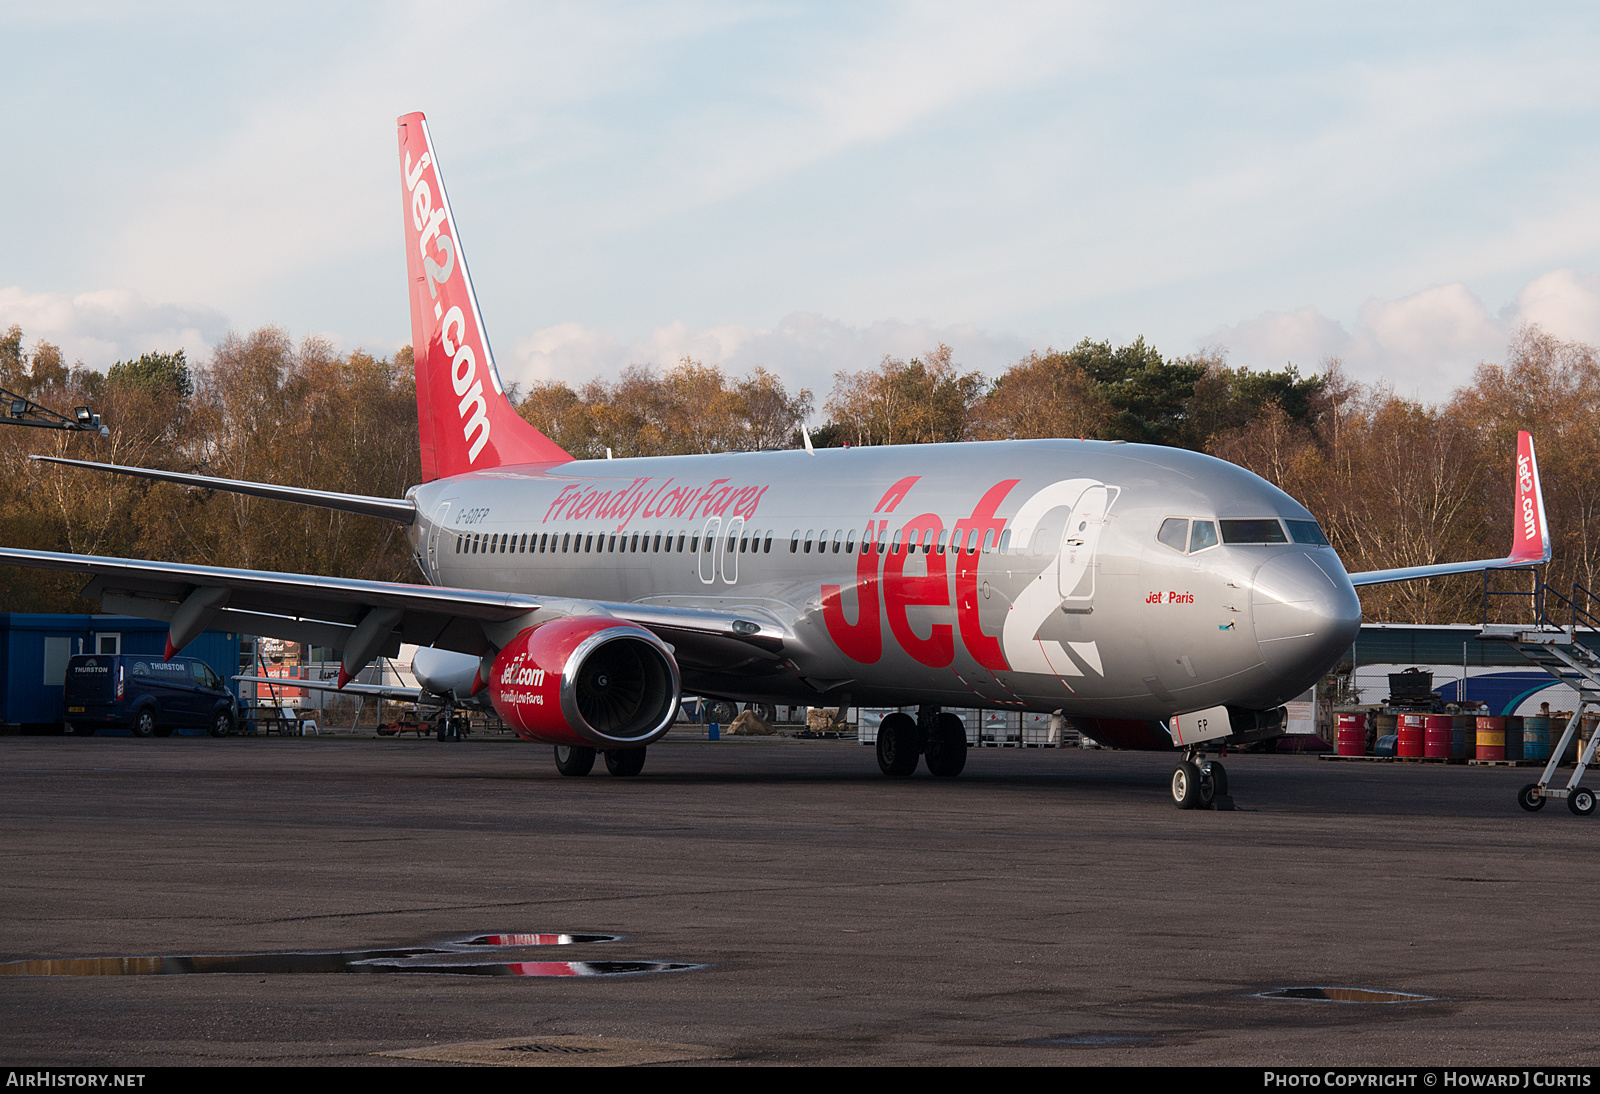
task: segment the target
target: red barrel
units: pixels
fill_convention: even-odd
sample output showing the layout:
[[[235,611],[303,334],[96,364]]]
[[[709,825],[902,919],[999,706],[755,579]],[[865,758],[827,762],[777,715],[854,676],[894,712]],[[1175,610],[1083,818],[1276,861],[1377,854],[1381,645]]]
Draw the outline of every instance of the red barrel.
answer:
[[[1453,723],[1453,717],[1449,715],[1426,715],[1425,720],[1425,745],[1424,756],[1432,758],[1449,758],[1451,754],[1451,742]]]
[[[1425,740],[1427,715],[1417,714],[1402,714],[1399,718],[1397,750],[1396,755],[1400,757],[1421,757],[1425,755]]]
[[[1366,716],[1362,714],[1350,714],[1342,713],[1337,715],[1337,754],[1343,756],[1359,756],[1365,754],[1366,734]]]
[[[1478,716],[1477,721],[1477,731],[1476,758],[1480,760],[1503,760],[1505,756],[1505,717]]]

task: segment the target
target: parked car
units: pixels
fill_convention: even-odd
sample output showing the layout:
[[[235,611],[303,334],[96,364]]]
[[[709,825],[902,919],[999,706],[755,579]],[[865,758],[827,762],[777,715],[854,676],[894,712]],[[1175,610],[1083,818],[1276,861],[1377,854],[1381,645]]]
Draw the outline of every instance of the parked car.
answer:
[[[87,736],[102,728],[127,728],[135,737],[168,736],[177,728],[204,728],[214,737],[232,733],[238,718],[237,703],[227,686],[204,661],[177,656],[168,661],[137,655],[78,655],[68,660],[63,697],[65,725],[69,732]]]

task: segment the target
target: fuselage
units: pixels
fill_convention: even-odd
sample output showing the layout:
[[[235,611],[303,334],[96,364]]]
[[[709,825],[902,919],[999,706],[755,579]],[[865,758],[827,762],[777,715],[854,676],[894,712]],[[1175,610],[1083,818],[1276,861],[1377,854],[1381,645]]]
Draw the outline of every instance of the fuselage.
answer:
[[[1078,717],[1152,719],[1223,704],[1266,710],[1307,689],[1351,646],[1361,612],[1347,573],[1303,506],[1269,483],[1232,464],[1185,450],[1098,441],[1043,440],[636,458],[495,469],[435,480],[409,492],[421,516],[410,532],[418,561],[434,584],[581,599],[734,612],[773,623],[787,632],[782,660],[742,666],[684,665],[685,689],[735,699],[896,706],[926,704],[1061,712]]]

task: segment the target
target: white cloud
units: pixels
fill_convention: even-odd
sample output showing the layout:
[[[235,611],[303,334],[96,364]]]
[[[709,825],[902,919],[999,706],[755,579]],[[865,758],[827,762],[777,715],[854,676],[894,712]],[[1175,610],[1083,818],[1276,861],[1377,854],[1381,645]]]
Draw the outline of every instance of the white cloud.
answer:
[[[206,306],[148,302],[130,289],[106,289],[73,295],[30,291],[17,287],[0,288],[0,327],[21,326],[28,346],[41,339],[59,345],[67,361],[80,361],[101,371],[118,359],[132,359],[146,352],[184,350],[192,363],[202,363],[229,326],[223,314]]]
[[[1331,357],[1340,357],[1350,374],[1361,381],[1389,381],[1401,394],[1431,401],[1444,398],[1454,388],[1469,383],[1478,363],[1501,360],[1514,328],[1524,323],[1536,324],[1560,339],[1600,344],[1600,275],[1584,275],[1570,269],[1555,269],[1532,280],[1498,313],[1491,313],[1481,299],[1460,282],[1432,287],[1396,300],[1367,299],[1350,328],[1309,306],[1290,312],[1272,312],[1217,330],[1200,341],[1224,347],[1232,363],[1260,369],[1279,369],[1288,361],[1310,370]]]
[[[1519,319],[1535,324],[1561,339],[1600,345],[1600,275],[1581,275],[1572,269],[1558,269],[1536,278],[1517,295],[1516,308]]]
[[[811,388],[818,408],[825,400],[838,370],[856,371],[876,366],[885,355],[908,359],[948,343],[959,368],[997,374],[1037,346],[1014,334],[987,332],[969,324],[944,326],[888,320],[857,326],[812,313],[793,313],[769,329],[732,325],[695,329],[680,321],[658,327],[645,336],[625,343],[610,333],[570,322],[546,328],[516,342],[508,359],[499,365],[506,381],[524,384],[557,379],[576,387],[594,378],[613,378],[630,363],[666,367],[687,356],[739,376],[760,365],[777,374],[791,390]]]
[[[1360,308],[1359,319],[1346,353],[1354,368],[1381,373],[1398,387],[1431,383],[1445,385],[1445,390],[1470,381],[1472,371],[1480,361],[1498,356],[1506,345],[1505,325],[1491,318],[1481,300],[1460,283],[1430,288],[1396,301],[1367,300]]]

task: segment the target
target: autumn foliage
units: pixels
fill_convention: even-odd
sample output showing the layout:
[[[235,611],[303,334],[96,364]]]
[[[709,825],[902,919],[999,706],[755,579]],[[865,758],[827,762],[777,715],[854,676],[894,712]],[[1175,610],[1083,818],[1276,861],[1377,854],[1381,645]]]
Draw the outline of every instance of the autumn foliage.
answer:
[[[1141,340],[1121,347],[1091,341],[1030,354],[995,379],[960,368],[947,345],[910,360],[887,357],[874,369],[838,373],[812,437],[818,447],[1053,437],[1119,439],[1200,449],[1253,470],[1308,505],[1351,571],[1504,555],[1510,540],[1513,451],[1517,429],[1535,435],[1556,552],[1546,578],[1557,587],[1596,588],[1600,573],[1600,362],[1594,349],[1527,328],[1517,331],[1503,363],[1484,363],[1469,386],[1426,404],[1350,380],[1335,360],[1310,375],[1231,368],[1219,353],[1167,359]],[[341,355],[314,337],[297,345],[273,327],[224,339],[203,366],[192,369],[182,354],[148,354],[100,372],[65,365],[57,348],[40,341],[29,350],[18,327],[0,337],[0,386],[58,411],[88,402],[110,426],[110,437],[0,428],[0,542],[17,547],[401,580],[419,579],[400,528],[388,522],[252,498],[56,468],[25,458],[42,453],[383,496],[399,496],[420,477],[410,350],[382,360],[359,351]],[[741,378],[687,358],[664,370],[634,365],[612,382],[541,384],[518,396],[521,414],[579,459],[795,447],[814,404],[812,391],[789,392],[776,376],[760,368]],[[1427,623],[1473,621],[1482,617],[1482,579],[1468,576],[1369,588],[1362,593],[1367,618]],[[86,610],[78,577],[0,568],[5,610]],[[1492,612],[1526,614],[1526,604],[1499,597]],[[1499,586],[1527,585],[1526,575],[1504,575]]]

